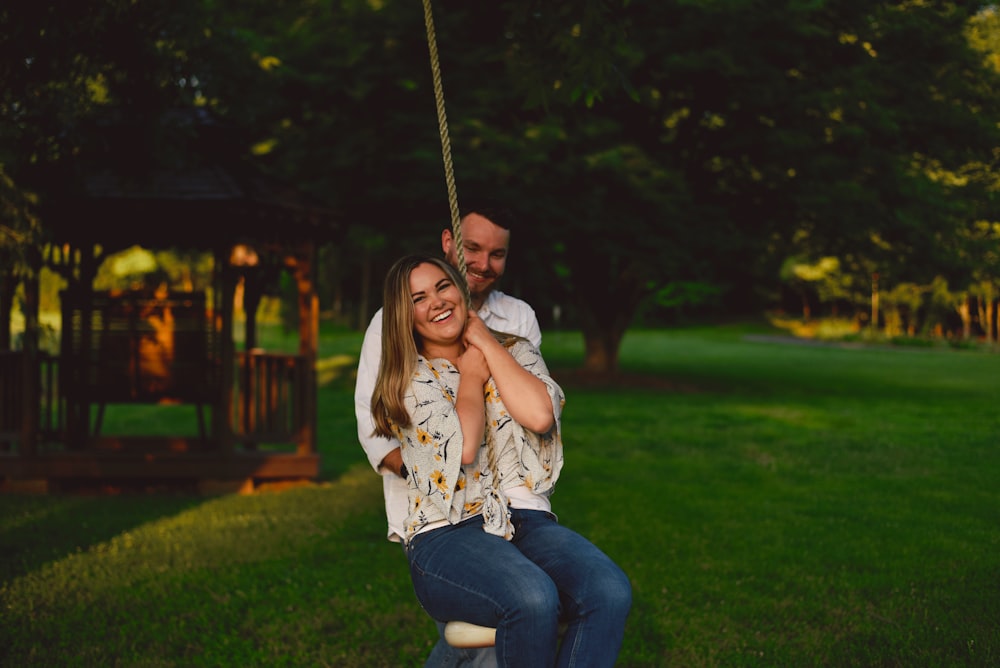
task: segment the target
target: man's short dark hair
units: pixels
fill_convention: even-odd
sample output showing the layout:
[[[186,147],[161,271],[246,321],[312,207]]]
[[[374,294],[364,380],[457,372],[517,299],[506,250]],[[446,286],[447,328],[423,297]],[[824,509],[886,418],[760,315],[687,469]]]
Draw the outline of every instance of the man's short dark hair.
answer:
[[[470,205],[461,207],[460,218],[463,219],[468,215],[474,213],[479,215],[487,219],[496,225],[512,233],[513,233],[516,227],[516,217],[512,211],[508,208],[499,204],[487,201],[478,201]]]

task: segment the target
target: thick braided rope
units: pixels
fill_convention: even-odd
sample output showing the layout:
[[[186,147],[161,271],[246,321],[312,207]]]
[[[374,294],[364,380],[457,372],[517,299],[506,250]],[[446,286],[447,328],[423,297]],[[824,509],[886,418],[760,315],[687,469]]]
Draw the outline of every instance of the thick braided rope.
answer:
[[[430,0],[423,0],[423,6],[436,103],[445,174],[449,200],[453,238],[455,244],[460,274],[466,276],[466,267],[461,232],[460,218],[456,187],[451,152],[444,98],[432,12]]]
[[[467,273],[462,239],[459,209],[451,154],[445,105],[431,5],[431,0],[423,0],[424,15],[431,66],[444,165],[451,215],[451,223],[459,271],[464,278]],[[494,479],[494,484],[499,485],[499,479],[496,461],[495,449],[492,438],[487,438],[487,462]],[[471,303],[466,304],[471,308]]]

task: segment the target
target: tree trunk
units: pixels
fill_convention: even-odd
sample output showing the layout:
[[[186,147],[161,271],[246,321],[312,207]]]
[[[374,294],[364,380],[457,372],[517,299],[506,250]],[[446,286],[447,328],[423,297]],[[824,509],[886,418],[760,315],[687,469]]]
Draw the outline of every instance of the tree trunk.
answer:
[[[990,293],[986,305],[985,320],[984,327],[986,335],[986,342],[990,344],[997,342],[1000,337],[1000,333],[997,333],[994,326],[996,319],[996,313],[997,301]]]
[[[615,373],[618,369],[620,346],[624,333],[598,331],[591,329],[584,329],[585,350],[584,371],[596,375],[609,375]]]
[[[994,309],[996,301],[994,286],[990,281],[984,281],[980,284],[979,293],[979,313],[980,323],[983,330],[986,344],[991,344],[995,341],[993,324],[994,318]]]
[[[646,291],[646,283],[635,261],[629,261],[622,266],[618,263],[602,264],[603,258],[582,252],[575,256],[572,268],[574,292],[578,306],[585,346],[584,373],[598,375],[611,375],[618,371],[620,346],[624,336]]]
[[[879,297],[878,276],[878,272],[873,272],[872,277],[871,315],[870,327],[873,332],[877,331],[879,326]]]
[[[962,322],[962,340],[968,340],[971,338],[971,312],[967,298],[958,305],[957,310]]]
[[[17,279],[13,271],[9,269],[5,269],[0,272],[0,350],[10,350],[12,341],[11,330],[11,312]]]
[[[368,311],[371,278],[372,274],[372,255],[366,246],[362,248],[361,263],[361,279],[360,283],[361,287],[358,310],[358,330],[363,332],[367,328],[371,315]]]
[[[584,372],[596,375],[610,375],[618,372],[620,347],[625,334],[638,306],[641,294],[637,288],[630,291],[629,281],[618,281],[620,288],[617,293],[621,298],[601,300],[597,303],[580,300],[581,317],[585,348]]]

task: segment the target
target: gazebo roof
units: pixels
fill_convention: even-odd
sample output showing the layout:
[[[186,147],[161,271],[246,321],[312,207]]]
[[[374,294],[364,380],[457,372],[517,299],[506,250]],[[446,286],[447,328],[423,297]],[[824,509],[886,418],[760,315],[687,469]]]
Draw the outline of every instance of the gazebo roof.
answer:
[[[322,243],[337,238],[341,228],[338,214],[308,195],[268,175],[237,155],[225,138],[225,131],[205,111],[199,109],[168,113],[162,121],[168,139],[167,155],[142,155],[133,146],[117,154],[111,149],[100,167],[90,168],[66,180],[64,191],[42,208],[42,221],[55,243],[100,243],[109,251],[137,244],[149,247],[182,247],[208,249],[242,241],[269,244],[308,242]],[[108,126],[109,147],[120,146],[129,142],[128,130]]]

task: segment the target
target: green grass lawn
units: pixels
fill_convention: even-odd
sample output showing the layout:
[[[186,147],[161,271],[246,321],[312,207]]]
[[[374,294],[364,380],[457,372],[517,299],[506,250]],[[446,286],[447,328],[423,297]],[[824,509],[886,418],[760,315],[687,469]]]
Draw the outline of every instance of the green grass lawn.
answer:
[[[622,378],[600,385],[572,373],[583,357],[579,333],[546,332],[543,353],[568,393],[563,427],[567,462],[552,503],[562,522],[593,539],[633,578],[634,602],[619,666],[1000,666],[1000,355],[979,351],[802,345],[749,339],[745,328],[632,331],[622,347]],[[436,636],[434,626],[415,602],[401,548],[385,541],[381,486],[355,439],[351,373],[361,335],[324,336],[320,364],[321,484],[244,496],[205,498],[184,496],[0,496],[0,666],[420,666]]]

